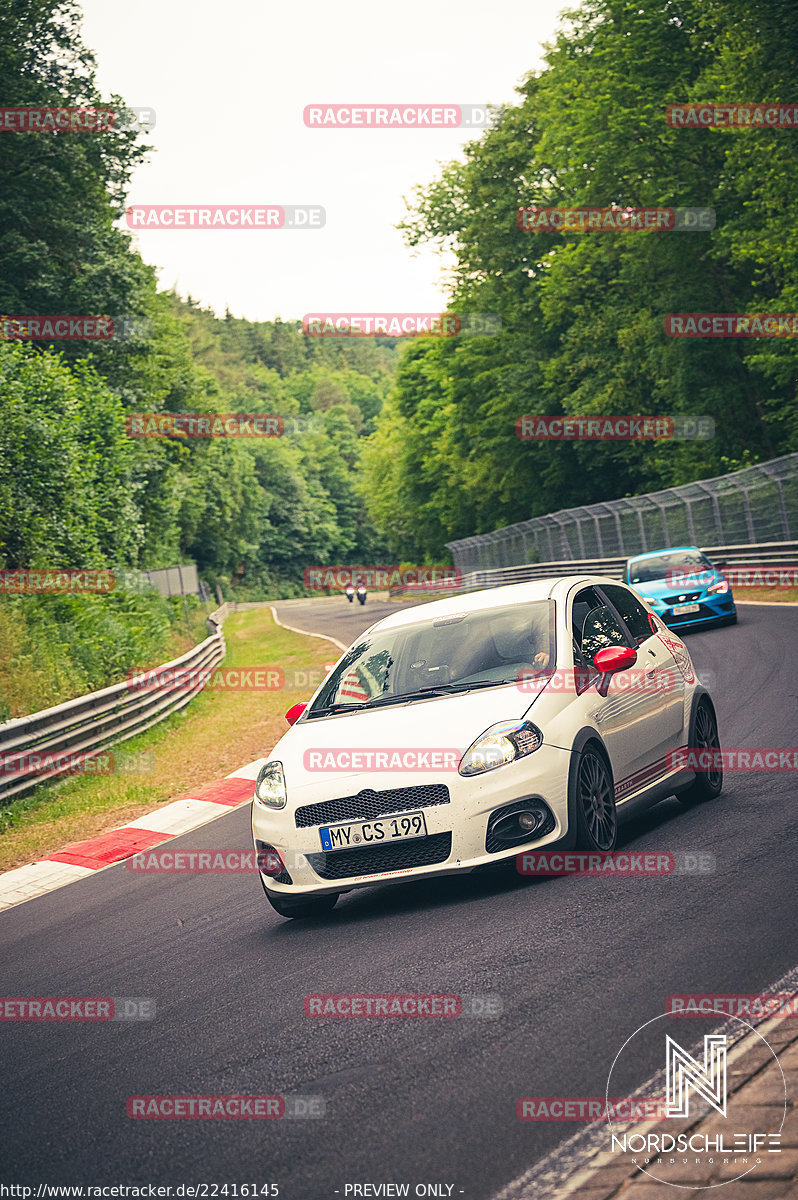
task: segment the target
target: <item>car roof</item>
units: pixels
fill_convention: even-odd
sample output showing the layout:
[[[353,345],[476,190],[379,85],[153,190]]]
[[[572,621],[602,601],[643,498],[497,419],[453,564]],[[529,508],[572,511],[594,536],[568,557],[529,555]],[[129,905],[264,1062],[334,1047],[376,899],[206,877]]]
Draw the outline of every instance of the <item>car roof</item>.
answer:
[[[375,624],[372,629],[386,630],[433,620],[439,617],[478,611],[510,604],[540,601],[555,597],[555,592],[564,595],[572,586],[596,584],[624,585],[619,580],[597,575],[576,575],[554,577],[484,589],[476,592],[455,595],[427,603],[418,604],[384,618]]]
[[[634,562],[649,558],[655,557],[680,551],[696,551],[699,553],[703,553],[698,546],[691,545],[676,546],[664,547],[660,549],[629,557],[627,563]]]

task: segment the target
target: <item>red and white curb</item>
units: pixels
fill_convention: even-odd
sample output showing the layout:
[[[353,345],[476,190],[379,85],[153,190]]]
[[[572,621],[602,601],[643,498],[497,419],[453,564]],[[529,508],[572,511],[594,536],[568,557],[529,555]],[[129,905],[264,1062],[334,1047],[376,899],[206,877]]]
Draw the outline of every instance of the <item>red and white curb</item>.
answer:
[[[251,801],[258,770],[269,758],[265,756],[248,764],[219,781],[196,789],[184,797],[120,827],[82,842],[67,846],[38,862],[8,871],[0,875],[0,912],[87,876],[212,821],[222,815],[225,809],[237,808]],[[274,607],[269,605],[276,623],[291,631],[331,642],[343,651],[348,647],[334,637],[292,628],[280,621]]]
[[[267,758],[258,759],[219,781],[196,789],[187,795],[125,825],[82,842],[69,845],[38,862],[0,874],[0,911],[24,902],[68,884],[203,825],[223,815],[224,811],[239,807],[251,801],[258,770]]]

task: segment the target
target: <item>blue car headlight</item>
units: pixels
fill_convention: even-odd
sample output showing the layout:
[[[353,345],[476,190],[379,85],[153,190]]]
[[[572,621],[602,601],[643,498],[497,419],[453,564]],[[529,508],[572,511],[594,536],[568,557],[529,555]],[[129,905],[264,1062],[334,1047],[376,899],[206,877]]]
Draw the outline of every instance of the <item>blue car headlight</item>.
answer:
[[[730,588],[727,580],[724,579],[711,585],[706,589],[708,594],[724,594],[729,592]]]

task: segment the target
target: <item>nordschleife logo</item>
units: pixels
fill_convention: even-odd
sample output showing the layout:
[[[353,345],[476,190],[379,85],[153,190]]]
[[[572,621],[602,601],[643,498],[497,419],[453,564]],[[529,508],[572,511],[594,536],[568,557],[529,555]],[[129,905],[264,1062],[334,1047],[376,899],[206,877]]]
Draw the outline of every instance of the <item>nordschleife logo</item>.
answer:
[[[725,1118],[727,1114],[726,1095],[726,1069],[727,1039],[725,1035],[705,1035],[704,1040],[704,1061],[702,1066],[670,1035],[666,1035],[666,1090],[668,1118],[689,1116],[689,1098],[691,1090],[703,1098]]]
[[[754,1177],[776,1161],[772,1156],[781,1153],[781,1133],[786,1113],[786,1082],[778,1059],[765,1037],[749,1023],[717,1009],[706,1014],[717,1026],[694,1045],[683,1046],[684,1022],[670,1012],[648,1020],[628,1038],[616,1055],[609,1072],[606,1091],[609,1150],[616,1162],[628,1167],[631,1176],[638,1170],[653,1179],[684,1190],[716,1189],[745,1177]],[[665,1096],[664,1119],[654,1119],[644,1126],[620,1121],[609,1104],[609,1096],[630,1093],[630,1081],[643,1080],[633,1098],[638,1101]],[[753,1105],[748,1095],[746,1059],[756,1050],[757,1097]],[[742,1064],[733,1077],[729,1072],[729,1058]]]

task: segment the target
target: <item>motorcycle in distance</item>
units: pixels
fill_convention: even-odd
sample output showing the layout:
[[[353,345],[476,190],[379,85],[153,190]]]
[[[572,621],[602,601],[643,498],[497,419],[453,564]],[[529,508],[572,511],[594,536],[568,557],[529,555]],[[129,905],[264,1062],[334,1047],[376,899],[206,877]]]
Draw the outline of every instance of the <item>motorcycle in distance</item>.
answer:
[[[367,595],[367,590],[365,584],[361,582],[357,584],[356,591],[358,600],[361,606],[365,604]]]
[[[354,586],[350,581],[345,587],[345,593],[350,604],[353,602],[354,594],[355,591]]]

